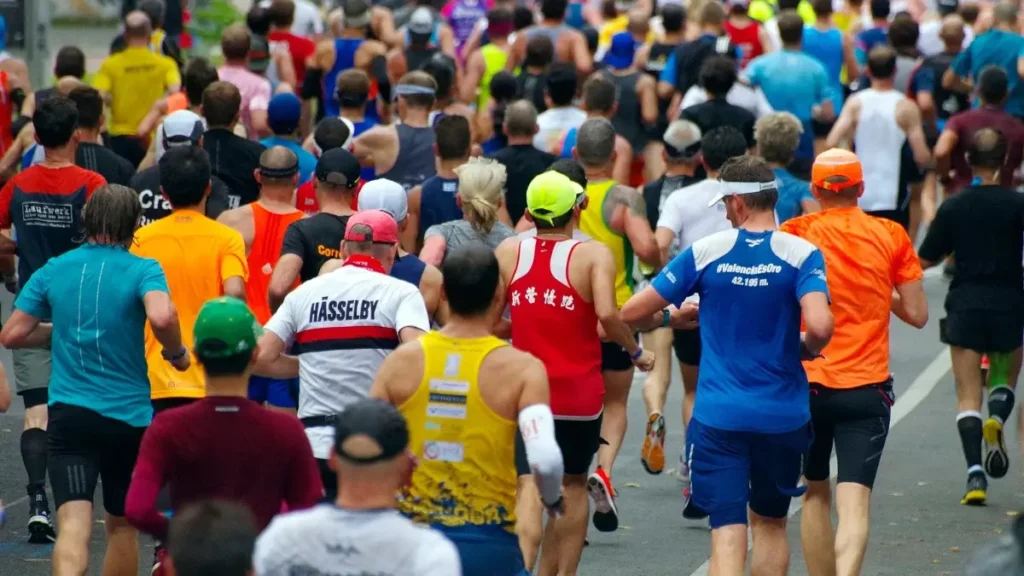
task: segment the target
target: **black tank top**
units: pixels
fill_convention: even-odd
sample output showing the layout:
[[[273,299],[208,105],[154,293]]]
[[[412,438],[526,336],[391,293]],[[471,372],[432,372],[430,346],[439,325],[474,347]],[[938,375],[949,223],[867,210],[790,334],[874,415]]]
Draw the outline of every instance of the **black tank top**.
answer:
[[[410,48],[405,49],[405,55],[407,63],[407,70],[410,71],[420,70],[424,64],[430,60],[435,54],[440,51],[436,48]]]

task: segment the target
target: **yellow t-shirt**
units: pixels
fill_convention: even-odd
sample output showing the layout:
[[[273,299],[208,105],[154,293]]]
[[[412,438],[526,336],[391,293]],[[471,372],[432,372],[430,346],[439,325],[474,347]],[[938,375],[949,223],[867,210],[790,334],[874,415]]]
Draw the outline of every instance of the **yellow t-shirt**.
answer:
[[[223,281],[236,275],[247,281],[248,269],[243,238],[240,233],[193,210],[182,209],[139,229],[131,253],[157,260],[164,271],[172,300],[177,310],[183,344],[191,350],[194,344],[193,331],[195,320],[202,305],[209,300],[223,295]],[[194,359],[190,369],[180,373],[161,356],[162,348],[147,322],[145,334],[145,344],[152,398],[201,398],[206,394],[202,371]]]
[[[614,35],[627,30],[629,20],[628,15],[619,15],[616,18],[609,20],[602,25],[599,31],[599,40],[598,45],[605,48],[610,47],[612,39]],[[645,42],[650,43],[654,42],[656,38],[653,31],[649,31],[646,36]]]
[[[109,132],[113,135],[135,135],[139,125],[154,103],[165,96],[171,86],[181,86],[181,77],[176,63],[169,57],[156,53],[145,47],[130,47],[105,59],[93,79],[93,87],[100,91],[110,93],[112,98],[110,126]]]

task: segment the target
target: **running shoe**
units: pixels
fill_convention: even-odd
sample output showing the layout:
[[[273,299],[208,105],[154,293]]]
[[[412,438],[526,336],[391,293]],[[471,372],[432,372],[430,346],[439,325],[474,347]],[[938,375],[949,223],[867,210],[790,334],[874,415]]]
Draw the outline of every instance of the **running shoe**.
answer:
[[[155,547],[154,552],[154,559],[151,576],[165,576],[167,573],[163,566],[168,554],[166,548],[161,541],[158,540],[154,542]]]
[[[990,361],[988,355],[982,355],[980,366],[981,370],[986,371],[990,370]]]
[[[644,468],[649,474],[657,475],[663,471],[665,463],[664,449],[665,435],[665,422],[663,416],[659,413],[655,413],[650,415],[647,425],[645,437],[641,453],[641,461]]]
[[[56,542],[56,534],[51,519],[51,515],[47,499],[45,493],[41,492],[30,496],[30,505],[28,525],[29,539],[29,543],[36,544],[47,544]]]
[[[1009,467],[1008,455],[1004,441],[1003,425],[997,418],[989,417],[983,425],[983,434],[985,449],[984,469],[988,476],[994,478],[1002,478],[1007,474]]]
[[[589,476],[587,484],[588,492],[594,504],[595,510],[592,517],[593,524],[600,532],[612,532],[618,529],[618,518],[615,497],[615,493],[610,477],[599,465],[595,472]]]
[[[980,506],[985,504],[987,493],[987,479],[984,473],[980,472],[969,473],[967,484],[967,489],[965,494],[960,503],[966,505]]]

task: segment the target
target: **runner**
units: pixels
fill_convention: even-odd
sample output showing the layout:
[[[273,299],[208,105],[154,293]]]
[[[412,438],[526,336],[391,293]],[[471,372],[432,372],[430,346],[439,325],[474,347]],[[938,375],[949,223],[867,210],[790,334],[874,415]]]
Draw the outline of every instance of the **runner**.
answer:
[[[339,117],[350,124],[350,137],[355,139],[379,124],[379,116],[375,110],[376,102],[369,97],[372,87],[370,78],[361,70],[356,69],[343,71],[338,77],[337,84],[340,110]],[[373,180],[376,176],[375,168],[371,166],[362,168],[360,177],[362,181],[367,182]],[[370,108],[369,104],[373,104],[374,113],[369,112]]]
[[[148,44],[148,48],[155,53],[171,57],[180,68],[183,61],[180,49],[176,40],[163,30],[167,14],[167,4],[162,0],[140,0],[135,8],[146,15],[150,22],[152,29]],[[125,31],[115,36],[110,46],[110,55],[123,51],[128,45]]]
[[[940,4],[939,11],[941,19],[934,19],[920,24],[920,36],[917,47],[923,57],[927,58],[938,55],[947,49],[946,38],[951,36],[952,29],[944,34],[943,30],[948,22],[958,22],[962,46],[966,46],[972,43],[975,35],[971,27],[964,20],[963,16],[957,13],[958,1],[953,1],[954,6],[947,7]],[[941,83],[941,75],[935,80]],[[961,48],[957,47],[957,54]]]
[[[716,2],[706,2],[696,16],[700,24],[700,35],[697,39],[681,44],[669,55],[659,79],[657,91],[660,98],[665,99],[671,98],[669,109],[673,110],[677,108],[682,98],[691,87],[698,84],[700,70],[706,58],[714,54],[723,55],[731,55],[737,63],[740,58],[740,49],[725,36],[724,25],[726,14],[724,7]]]
[[[728,11],[728,16],[723,26],[724,30],[732,42],[740,48],[741,55],[738,68],[743,69],[752,60],[765,53],[772,51],[773,46],[771,40],[763,26],[748,15],[750,0],[728,0],[726,7]]]
[[[758,118],[774,112],[773,108],[766,98],[761,88],[752,85],[747,79],[737,76],[736,62],[731,56],[715,54],[706,58],[700,70],[700,74],[714,70],[717,76],[732,76],[734,80],[724,97],[725,102],[740,108]],[[673,116],[679,115],[683,111],[706,102],[711,98],[701,83],[691,87],[683,97],[677,108],[670,110]],[[724,71],[728,68],[722,62],[729,63],[728,72]]]
[[[920,112],[914,102],[893,88],[896,65],[896,54],[890,47],[882,46],[871,51],[868,61],[867,74],[871,81],[871,87],[851,96],[825,142],[831,148],[849,140],[857,150],[865,173],[865,191],[857,202],[869,214],[896,221],[911,233],[909,185],[910,170],[903,165],[907,160],[904,150],[905,142],[912,151],[913,161],[919,168],[924,168],[932,161],[923,130]]]
[[[202,502],[182,510],[171,520],[169,534],[172,543],[168,552],[167,572],[181,576],[214,573],[224,576],[247,576],[253,572],[253,554],[257,533],[251,513],[242,506],[225,502]]]
[[[80,218],[86,243],[46,262],[23,286],[15,302],[15,310],[0,332],[0,343],[7,348],[37,347],[48,342],[54,347],[48,430],[48,465],[60,529],[52,555],[54,574],[86,574],[94,523],[93,500],[98,481],[102,477],[106,550],[103,564],[109,574],[136,574],[139,568],[137,531],[125,520],[125,500],[143,433],[152,419],[143,332],[150,324],[163,349],[163,357],[178,371],[189,369],[189,351],[184,345],[164,274],[157,262],[128,253],[143,211],[134,192],[124,186],[106,185],[92,193]],[[29,240],[28,229],[18,225],[22,246]],[[41,112],[60,101],[55,99],[44,103]],[[39,134],[49,134],[49,128],[37,126]],[[49,170],[45,163],[29,170]],[[75,123],[67,122],[68,133]],[[29,533],[43,533],[31,527]],[[53,324],[40,324],[46,318]]]
[[[239,122],[244,130],[242,135],[254,140],[270,135],[267,119],[267,109],[272,93],[270,83],[267,79],[248,71],[248,61],[251,44],[251,35],[243,24],[238,23],[227,27],[223,32],[221,38],[221,46],[224,62],[218,69],[219,80],[232,84],[240,94],[240,100],[237,118],[232,118],[233,122]]]
[[[471,134],[475,117],[471,108],[457,100],[458,91],[456,61],[446,54],[439,53],[424,62],[420,69],[430,75],[437,84],[437,91],[435,101],[429,119],[431,126],[436,126],[440,119],[452,115],[464,116],[470,123]]]
[[[739,229],[722,231],[702,239],[676,257],[644,291],[632,297],[623,308],[623,320],[636,321],[670,304],[680,305],[687,296],[700,292],[700,332],[705,345],[693,417],[687,430],[686,453],[694,485],[684,512],[689,517],[711,517],[711,565],[717,575],[740,576],[746,573],[748,516],[753,533],[752,572],[759,574],[786,574],[790,554],[785,527],[791,498],[802,494],[797,486],[811,436],[807,379],[799,359],[816,356],[832,337],[832,321],[825,278],[825,262],[820,252],[809,242],[775,230],[774,206],[777,195],[772,171],[762,159],[739,156],[720,167],[720,191],[710,204],[725,203],[728,220]],[[737,331],[740,324],[752,329]]]
[[[643,196],[634,189],[622,185],[610,178],[615,157],[615,131],[610,122],[604,119],[588,119],[580,129],[573,154],[584,168],[588,182],[586,196],[595,210],[581,212],[580,229],[587,235],[610,248],[615,259],[616,272],[615,287],[617,305],[622,306],[633,293],[632,284],[634,257],[655,268],[661,265],[660,251],[647,221]],[[615,342],[603,342],[602,347],[602,367],[606,390],[601,437],[609,443],[599,450],[597,471],[589,477],[588,487],[595,500],[594,526],[602,531],[614,531],[618,525],[618,516],[611,479],[612,468],[626,432],[626,403],[633,376],[633,364],[629,352]]]
[[[259,188],[254,175],[259,165],[259,157],[266,148],[258,142],[238,136],[233,132],[241,116],[242,97],[238,87],[228,81],[223,80],[212,83],[204,90],[202,100],[202,111],[207,124],[207,131],[203,138],[203,148],[209,154],[213,173],[227,184],[233,196],[230,208],[236,208],[254,201],[258,198]]]
[[[701,85],[707,96],[706,101],[682,109],[680,118],[692,122],[698,126],[702,134],[707,134],[720,127],[731,127],[739,131],[745,138],[749,150],[757,146],[754,137],[754,126],[757,116],[748,109],[730,102],[728,98],[737,82],[737,71],[735,61],[727,57],[713,55],[705,59],[700,72]]]
[[[33,117],[35,137],[45,150],[45,161],[22,171],[10,179],[0,192],[0,228],[8,232],[0,237],[0,253],[9,254],[16,253],[18,257],[16,279],[12,271],[5,271],[4,282],[16,282],[22,290],[30,278],[48,262],[74,248],[80,225],[83,206],[96,189],[106,184],[102,176],[74,165],[78,140],[74,137],[78,122],[78,113],[73,103],[65,98],[50,98],[40,104]],[[12,351],[16,393],[23,398],[25,413],[20,448],[28,480],[26,488],[29,499],[29,541],[33,543],[52,543],[55,537],[45,490],[47,467],[48,384],[51,379],[51,355],[49,343]],[[45,206],[55,214],[71,214],[70,222],[59,218],[34,217],[26,206]],[[16,246],[8,235],[12,227],[17,229],[18,242]]]
[[[272,89],[275,93],[279,90],[296,90],[299,85],[287,44],[278,43],[272,49],[268,37],[271,26],[269,9],[255,4],[246,15],[246,24],[251,36],[248,64],[249,71],[269,80]]]
[[[564,462],[556,441],[544,365],[530,354],[518,350],[490,334],[505,305],[498,263],[492,251],[476,245],[457,249],[442,263],[445,297],[451,307],[451,318],[442,330],[428,333],[398,348],[382,363],[370,395],[394,403],[409,422],[410,448],[420,462],[398,507],[416,522],[430,525],[456,543],[464,576],[517,575],[524,571],[523,557],[516,538],[516,419],[524,438],[526,458],[538,484],[542,501],[552,515],[560,515],[564,510],[561,488]]]
[[[241,503],[254,515],[256,530],[264,530],[282,509],[282,503],[292,510],[309,508],[322,498],[323,490],[315,461],[301,425],[291,416],[264,409],[248,400],[256,345],[262,331],[255,317],[243,301],[229,297],[220,297],[204,303],[194,321],[193,351],[202,368],[206,396],[183,408],[157,414],[144,435],[127,497],[126,514],[131,524],[160,541],[167,541],[169,520],[157,508],[157,497],[163,486],[170,487],[172,509],[177,511],[207,499],[226,500]]]
[[[540,22],[517,34],[511,53],[505,66],[506,71],[512,72],[522,64],[527,55],[527,45],[535,38],[543,36],[548,38],[552,44],[555,61],[572,64],[580,78],[589,75],[593,69],[593,60],[587,46],[587,42],[582,34],[565,23],[569,0],[540,0]]]
[[[1021,347],[1024,330],[1024,282],[1020,268],[1021,251],[1024,247],[1024,203],[1017,192],[1000,184],[998,176],[1007,153],[1007,140],[998,130],[983,128],[975,132],[968,144],[967,155],[977,185],[970,186],[941,204],[919,252],[922,266],[931,267],[950,255],[955,257],[953,277],[945,302],[946,316],[940,323],[941,342],[949,344],[957,390],[957,426],[968,468],[967,491],[960,503],[969,505],[984,504],[986,497],[987,477],[1002,478],[1009,469],[1009,459],[1003,437],[1005,424],[1013,409],[1015,388],[1021,365]],[[982,422],[983,383],[979,365],[983,352],[990,359],[988,404],[989,418]],[[982,460],[982,444],[986,452]]]
[[[734,129],[723,127],[706,134],[690,146],[689,152],[691,160],[698,157],[707,174],[706,178],[671,192],[664,202],[654,233],[664,261],[689,248],[698,240],[731,227],[722,204],[707,205],[720,191],[719,171],[728,160],[746,154],[746,142],[742,135]],[[676,330],[673,335],[672,346],[679,364],[684,391],[682,418],[684,430],[690,425],[696,394],[703,348],[700,330]],[[665,462],[664,448],[666,427],[663,412],[669,381],[665,380],[662,388],[644,386],[644,398],[648,413],[647,428],[640,461],[649,473],[660,474]],[[679,476],[684,485],[684,496],[689,489],[690,477],[689,462],[681,452]],[[700,298],[689,298],[690,303],[698,303]]]
[[[299,174],[298,184],[304,184],[312,179],[317,160],[313,154],[305,150],[299,140],[299,128],[301,116],[301,102],[297,96],[291,93],[276,94],[270,101],[268,108],[268,123],[273,136],[262,139],[260,143],[267,148],[278,146],[283,146],[295,154],[298,160]]]
[[[53,78],[60,79],[67,77],[72,77],[81,80],[86,76],[86,56],[78,46],[63,46],[58,51],[55,58],[53,72]],[[44,88],[28,93],[21,109],[20,117],[15,120],[15,127],[23,117],[22,125],[31,125],[31,118],[34,112],[43,101],[57,94],[56,83],[52,86]],[[20,129],[12,131],[16,134],[21,133]]]
[[[636,50],[635,64],[655,80],[655,90],[658,101],[658,117],[657,124],[649,130],[650,139],[643,155],[645,167],[645,182],[650,182],[657,179],[666,169],[663,159],[664,148],[660,139],[667,129],[669,121],[668,111],[671,97],[663,97],[657,93],[657,81],[664,68],[669,56],[684,40],[687,25],[686,10],[681,4],[667,3],[660,7],[660,16],[663,32],[653,43],[640,45]]]
[[[487,17],[494,4],[493,0],[455,0],[445,4],[441,11],[442,17],[446,19],[453,33],[455,42],[455,55],[461,55],[464,46],[479,21]]]
[[[198,147],[188,146],[169,149],[159,162],[161,191],[173,207],[170,215],[140,229],[131,248],[132,254],[159,262],[167,278],[166,283],[172,292],[184,334],[183,341],[189,349],[193,348],[191,332],[201,307],[208,300],[223,295],[244,299],[246,295],[245,284],[249,276],[244,241],[238,232],[205,216],[205,204],[211,188],[211,171],[208,154]],[[155,333],[146,329],[146,355],[152,389],[153,411],[157,413],[192,402],[205,396],[204,380],[200,367],[196,366],[182,373],[170,371]]]
[[[322,35],[325,30],[323,18],[320,9],[317,4],[309,0],[294,0],[295,5],[293,22],[290,28],[290,32],[297,36],[308,38],[316,38]],[[262,8],[269,9],[272,5],[272,0],[262,0],[258,5]]]
[[[583,188],[560,173],[547,172],[534,179],[527,192],[528,216],[537,226],[536,237],[508,239],[495,250],[511,312],[513,346],[542,360],[550,378],[555,437],[564,459],[563,493],[566,503],[566,516],[548,524],[540,572],[573,574],[577,570],[586,535],[588,508],[586,478],[600,442],[604,387],[601,371],[601,343],[595,327],[599,320],[610,338],[628,350],[636,365],[647,371],[654,365],[654,354],[641,350],[630,330],[619,318],[614,289],[615,265],[611,252],[600,243],[573,240],[573,234],[581,210],[577,200],[585,197]],[[528,572],[534,572],[542,543],[543,510],[520,435],[516,444],[516,468],[519,475],[516,530]]]
[[[423,64],[439,53],[446,53],[439,37],[440,31],[447,31],[450,35],[450,28],[440,23],[432,9],[422,5],[414,11],[407,26],[404,47],[390,52],[387,59],[388,76],[393,79],[402,77],[408,72],[422,69]]]
[[[805,53],[814,57],[823,65],[826,70],[833,111],[842,111],[845,99],[845,85],[858,78],[860,71],[855,54],[852,36],[841,31],[834,20],[833,4],[831,0],[814,0],[813,5],[816,19],[814,24],[804,28],[802,48]],[[825,150],[825,140],[834,122],[834,118],[827,121],[813,120],[815,155]]]
[[[644,181],[644,151],[648,142],[648,130],[656,125],[658,117],[658,103],[655,80],[634,66],[636,44],[629,32],[618,34],[612,38],[611,46],[603,61],[606,67],[599,73],[614,85],[618,96],[616,110],[611,119],[617,134],[625,138],[630,145],[632,158],[628,183],[632,186],[640,186]]]
[[[318,160],[325,152],[336,149],[346,149],[352,144],[351,127],[341,118],[328,117],[319,121],[313,133],[304,145],[305,149],[310,150]],[[314,183],[316,179],[314,170],[314,178],[298,187],[295,192],[295,199],[296,207],[310,216],[317,214],[320,210]],[[362,175],[368,171],[372,172],[374,168],[360,168],[360,183],[352,190],[350,208],[355,210],[358,190],[362,183]]]
[[[793,115],[785,112],[781,112],[762,117],[755,125],[755,138],[757,142],[758,155],[766,161],[775,174],[778,196],[775,211],[780,224],[799,215],[817,212],[820,208],[811,191],[807,181],[802,180],[793,175],[787,168],[792,162],[795,153],[799,146],[803,127],[801,122]]]
[[[352,208],[354,191],[359,181],[359,166],[353,155],[344,149],[339,148],[325,152],[318,161],[316,173],[313,181],[320,212],[315,215],[290,224],[285,234],[279,259],[274,268],[268,289],[268,302],[271,312],[275,312],[295,286],[297,280],[305,282],[316,277],[324,263],[331,258],[340,257],[340,247],[349,218],[355,212]]]
[[[544,91],[547,109],[539,114],[537,119],[538,131],[534,138],[534,146],[543,151],[554,151],[558,144],[558,140],[565,131],[579,128],[587,118],[586,113],[575,106],[575,99],[578,86],[577,72],[570,66],[564,63],[556,62],[548,68]],[[615,113],[609,110],[609,116]]]
[[[245,288],[245,299],[260,326],[265,325],[272,316],[268,301],[268,289],[273,271],[280,257],[285,237],[290,224],[303,218],[304,214],[295,208],[292,199],[299,174],[299,163],[294,153],[284,147],[272,147],[263,153],[257,177],[261,185],[260,198],[255,202],[223,213],[217,220],[240,233],[244,244],[249,274]],[[250,378],[249,399],[294,413],[297,403],[293,393],[298,387],[298,380],[276,380],[254,375]]]
[[[546,94],[548,90],[547,86],[549,70],[554,60],[554,45],[549,37],[543,35],[538,35],[528,41],[525,54],[517,79],[517,95],[530,101],[541,115],[547,110]]]
[[[869,54],[875,47],[886,44],[891,8],[889,0],[870,0],[869,6],[870,24],[864,23],[864,29],[856,33],[855,40],[855,57],[862,72],[867,66]]]
[[[536,110],[529,100],[519,100],[509,105],[505,112],[501,131],[507,136],[507,146],[490,156],[504,166],[506,170],[505,199],[506,207],[513,224],[520,222],[526,211],[526,191],[533,178],[546,171],[556,158],[553,154],[539,150],[533,146],[533,137],[538,132],[537,121],[538,116]]]
[[[597,74],[588,79],[584,85],[582,105],[587,119],[593,118],[610,120],[616,115],[618,108],[618,92],[614,83],[603,75]],[[614,139],[614,157],[611,177],[617,181],[627,181],[631,178],[633,162],[633,146],[620,134],[616,133]],[[556,137],[550,150],[560,158],[567,159],[573,157],[573,149],[579,137],[579,126],[574,126],[565,130]]]
[[[280,45],[285,48],[291,59],[296,78],[304,78],[306,71],[306,62],[313,57],[317,46],[308,33],[296,33],[291,30],[294,26],[297,15],[297,3],[293,0],[272,0],[267,10],[268,18],[271,24],[270,31],[267,37],[271,51],[277,50]]]
[[[329,464],[345,479],[338,484],[336,500],[306,511],[280,516],[260,535],[253,557],[255,572],[262,575],[275,576],[296,573],[327,573],[331,571],[355,574],[413,574],[427,576],[448,576],[462,573],[458,553],[451,542],[433,530],[415,524],[395,510],[396,504],[395,494],[407,486],[416,464],[409,447],[410,433],[404,417],[393,407],[379,400],[367,399],[354,402],[345,408],[334,423],[334,445]],[[352,554],[336,544],[339,533],[360,544],[359,554]]]
[[[509,37],[514,31],[512,11],[502,8],[493,8],[487,14],[487,33],[488,43],[472,53],[466,60],[465,72],[462,79],[461,98],[464,103],[476,102],[476,111],[485,110],[491,99],[490,86],[491,79],[498,73],[504,70],[511,48]]]
[[[301,385],[298,413],[317,460],[327,498],[332,500],[337,497],[338,478],[329,466],[336,415],[349,405],[366,397],[385,357],[401,343],[415,340],[431,327],[424,303],[414,285],[387,275],[395,260],[398,241],[398,227],[393,218],[384,211],[368,210],[349,217],[342,250],[345,260],[343,267],[327,275],[307,281],[286,297],[284,303],[267,324],[259,343],[260,349],[256,372],[262,374],[279,363],[290,367],[287,376],[300,375]],[[297,360],[282,355],[293,344]],[[286,376],[285,371],[275,371],[274,377]]]
[[[888,33],[888,44],[897,54],[896,70],[894,78],[894,89],[908,95],[910,81],[914,71],[919,64],[919,54],[916,49],[919,36],[919,26],[908,14],[900,13],[895,17],[890,25]]]
[[[397,113],[401,123],[388,126],[376,126],[355,139],[352,145],[352,151],[363,166],[374,166],[377,176],[398,182],[408,191],[436,174],[432,150],[435,143],[434,129],[430,126],[428,118],[436,98],[437,84],[433,78],[420,70],[404,74],[395,87],[394,92],[397,99]]]
[[[835,148],[818,156],[813,167],[813,192],[822,204],[822,212],[789,220],[779,229],[810,241],[822,251],[829,274],[829,290],[835,325],[833,338],[820,354],[824,357],[804,363],[811,389],[810,402],[813,438],[803,473],[808,482],[801,518],[801,538],[809,574],[861,574],[870,529],[869,514],[871,493],[890,426],[890,413],[895,397],[890,370],[889,337],[890,305],[898,318],[921,330],[928,321],[928,305],[922,285],[922,271],[907,232],[891,221],[869,217],[856,204],[864,189],[864,173],[856,154]],[[839,470],[834,498],[839,527],[833,532],[831,516],[833,497],[830,481],[830,460],[834,443]]]
[[[455,200],[459,181],[456,169],[469,161],[472,141],[469,121],[460,116],[445,116],[439,120],[434,130],[436,141],[433,152],[436,157],[435,165],[437,173],[409,191],[408,199],[410,224],[402,234],[402,247],[409,253],[418,254],[422,245],[425,231],[432,226],[445,222],[462,219],[463,212]]]

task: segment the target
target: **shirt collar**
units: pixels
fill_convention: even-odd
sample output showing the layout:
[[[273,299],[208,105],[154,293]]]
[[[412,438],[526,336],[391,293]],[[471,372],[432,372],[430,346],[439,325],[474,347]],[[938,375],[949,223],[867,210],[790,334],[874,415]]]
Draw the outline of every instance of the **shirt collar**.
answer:
[[[345,259],[342,266],[353,266],[377,272],[381,274],[386,274],[385,269],[379,261],[371,256],[359,254],[354,254]]]

